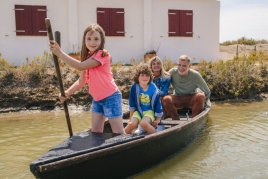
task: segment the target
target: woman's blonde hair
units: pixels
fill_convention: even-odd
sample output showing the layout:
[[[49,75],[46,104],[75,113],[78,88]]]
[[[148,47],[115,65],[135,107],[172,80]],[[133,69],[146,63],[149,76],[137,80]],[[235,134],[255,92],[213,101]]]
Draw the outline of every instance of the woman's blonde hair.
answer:
[[[139,66],[138,64],[135,70],[135,72],[133,76],[133,78],[134,82],[139,84],[139,78],[140,74],[145,74],[149,76],[150,76],[149,84],[151,81],[152,83],[153,77],[153,73],[150,67],[147,63],[142,62],[141,64],[140,62]]]
[[[171,75],[167,72],[166,72],[163,66],[163,64],[161,60],[158,56],[154,56],[156,57],[151,58],[148,63],[149,63],[149,65],[152,71],[153,71],[152,68],[152,63],[155,61],[160,63],[161,69],[160,73],[162,78],[164,79],[167,78],[167,75]]]
[[[85,30],[83,35],[81,52],[81,61],[85,61],[88,57],[88,53],[89,51],[86,46],[85,42],[86,34],[89,32],[93,33],[95,31],[99,32],[101,37],[101,42],[100,46],[98,50],[102,50],[104,49],[105,39],[105,33],[103,29],[100,25],[96,24],[92,24],[88,26]]]

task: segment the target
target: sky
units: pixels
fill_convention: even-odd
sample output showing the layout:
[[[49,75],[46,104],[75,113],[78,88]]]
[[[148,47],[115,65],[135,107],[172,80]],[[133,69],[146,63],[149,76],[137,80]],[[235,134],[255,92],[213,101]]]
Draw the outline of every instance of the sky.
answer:
[[[221,5],[220,11],[220,42],[236,40],[242,37],[251,38],[256,39],[254,40],[259,40],[263,39],[268,40],[268,0],[219,0]]]

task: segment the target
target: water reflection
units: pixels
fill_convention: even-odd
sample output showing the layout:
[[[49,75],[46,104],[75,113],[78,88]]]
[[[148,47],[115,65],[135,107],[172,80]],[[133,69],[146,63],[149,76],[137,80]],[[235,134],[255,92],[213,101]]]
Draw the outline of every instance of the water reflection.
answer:
[[[225,104],[212,105],[214,106],[209,114],[208,122],[206,127],[196,140],[191,143],[186,149],[174,157],[147,171],[134,177],[136,179],[144,179],[149,178],[160,179],[165,178],[169,179],[180,178],[235,178],[267,178],[268,174],[268,159],[267,155],[268,151],[268,110],[267,106],[268,102],[255,102],[253,103]]]
[[[268,102],[253,102],[255,103],[215,104],[209,114],[208,121],[206,127],[195,141],[194,141],[184,150],[178,154],[156,166],[138,175],[131,177],[137,179],[153,178],[157,179],[192,178],[267,178],[268,174],[268,159],[267,155],[268,151],[268,107],[267,109]],[[29,170],[29,164],[35,159],[63,140],[69,137],[69,134],[63,111],[44,112],[36,111],[27,112],[0,114],[0,178],[32,179],[33,177]],[[74,134],[87,128],[91,125],[90,116],[90,112],[79,110],[70,110],[70,116]]]
[[[0,114],[0,178],[17,178],[26,179],[34,178],[29,169],[29,163],[42,154],[49,150],[52,146],[56,146],[59,142],[69,137],[69,134],[65,117],[64,111],[43,112],[37,111],[12,113],[4,114]],[[87,128],[91,125],[90,117],[90,112],[80,111],[70,111],[70,116],[74,133],[81,131]]]

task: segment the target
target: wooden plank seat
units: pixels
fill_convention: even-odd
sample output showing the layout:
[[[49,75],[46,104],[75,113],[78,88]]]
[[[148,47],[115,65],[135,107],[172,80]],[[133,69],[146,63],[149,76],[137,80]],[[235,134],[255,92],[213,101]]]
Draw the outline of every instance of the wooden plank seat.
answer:
[[[192,113],[192,109],[190,108],[182,108],[184,109],[179,109],[177,110],[180,117],[183,118],[187,118],[186,112],[187,114],[188,112],[188,116],[191,117]],[[129,119],[130,115],[130,114],[129,110],[128,112],[123,113],[123,119]],[[167,114],[165,117],[166,118],[164,119],[169,118],[171,117]]]
[[[190,108],[184,108],[182,109],[178,109],[177,111],[181,119],[182,118],[186,118],[187,120],[187,113],[189,118],[190,118],[192,114],[192,109]],[[165,119],[170,118],[169,114],[166,114],[165,117]]]

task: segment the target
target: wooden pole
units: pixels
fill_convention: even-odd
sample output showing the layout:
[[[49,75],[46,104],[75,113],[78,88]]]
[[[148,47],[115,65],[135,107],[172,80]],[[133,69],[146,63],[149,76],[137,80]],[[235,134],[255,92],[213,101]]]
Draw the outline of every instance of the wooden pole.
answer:
[[[57,56],[53,54],[53,58],[56,71],[60,88],[61,94],[61,96],[65,97],[65,94],[62,81],[61,74],[58,61],[58,57]],[[65,114],[68,127],[70,138],[73,134],[70,119],[68,109],[67,103],[65,100],[63,104],[64,106]],[[45,21],[48,35],[49,39],[50,40],[54,40],[51,26],[49,18],[46,18]],[[55,35],[57,43],[60,45],[60,32],[56,31],[58,32],[55,32]]]
[[[55,37],[55,40],[59,45],[61,48],[61,39],[60,32],[59,31],[55,31],[54,33]]]

